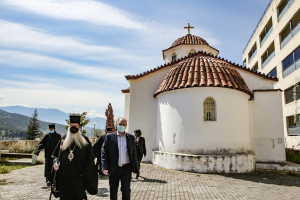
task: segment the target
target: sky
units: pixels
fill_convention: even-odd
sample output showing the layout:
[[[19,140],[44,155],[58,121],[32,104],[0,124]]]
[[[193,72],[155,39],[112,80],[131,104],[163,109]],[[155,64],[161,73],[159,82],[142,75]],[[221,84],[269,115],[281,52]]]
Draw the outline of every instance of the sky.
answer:
[[[0,0],[0,107],[5,106],[20,105],[31,107],[55,108],[68,113],[87,111],[89,117],[104,117],[108,102],[112,104],[115,117],[122,117],[124,113],[125,98],[121,91],[130,86],[124,76],[138,74],[164,64],[162,50],[169,48],[175,40],[187,34],[187,30],[183,28],[189,23],[196,28],[191,29],[191,34],[199,36],[206,40],[210,45],[220,51],[219,56],[242,65],[242,53],[251,35],[268,4],[270,0],[193,0],[189,1],[179,0],[153,0],[149,1],[135,0]]]

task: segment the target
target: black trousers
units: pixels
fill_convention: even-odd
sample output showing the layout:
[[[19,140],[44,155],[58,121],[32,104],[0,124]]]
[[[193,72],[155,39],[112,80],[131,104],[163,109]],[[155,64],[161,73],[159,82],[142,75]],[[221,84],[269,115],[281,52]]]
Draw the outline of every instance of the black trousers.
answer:
[[[132,167],[131,163],[130,163],[120,167],[119,166],[115,174],[109,176],[110,194],[110,199],[113,200],[117,200],[118,189],[119,185],[119,180],[121,180],[121,184],[122,200],[130,200],[130,195],[131,191],[130,187],[131,181],[132,171]]]

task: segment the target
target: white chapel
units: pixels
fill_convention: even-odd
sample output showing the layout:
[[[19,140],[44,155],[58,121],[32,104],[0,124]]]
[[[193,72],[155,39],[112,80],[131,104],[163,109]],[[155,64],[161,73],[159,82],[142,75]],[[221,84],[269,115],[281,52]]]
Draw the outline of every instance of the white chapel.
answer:
[[[188,34],[176,40],[169,48],[162,51],[165,64],[140,74],[125,76],[131,87],[121,90],[125,95],[125,112],[124,116],[128,121],[127,131],[132,134],[135,129],[141,129],[142,135],[146,139],[147,155],[142,161],[150,161],[157,165],[165,168],[206,173],[239,173],[254,171],[256,162],[268,162],[285,163],[285,156],[284,137],[282,115],[282,94],[280,89],[274,89],[274,83],[279,80],[275,77],[271,77],[251,70],[222,58],[218,57],[219,51],[208,44],[205,40],[198,36]]]

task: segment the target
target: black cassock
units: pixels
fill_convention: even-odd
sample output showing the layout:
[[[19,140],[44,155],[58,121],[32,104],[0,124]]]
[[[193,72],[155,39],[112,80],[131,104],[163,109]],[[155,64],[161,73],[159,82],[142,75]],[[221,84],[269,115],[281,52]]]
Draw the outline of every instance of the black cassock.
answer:
[[[45,149],[45,167],[44,176],[45,176],[47,180],[51,180],[51,172],[53,165],[53,160],[51,157],[54,150],[61,138],[61,135],[55,132],[51,134],[50,133],[46,134],[36,148],[34,152],[34,154],[39,155],[40,151],[43,149]]]
[[[57,188],[58,188],[61,200],[80,200],[87,199],[85,191],[86,190],[91,194],[97,194],[98,190],[98,176],[96,166],[94,160],[95,159],[92,147],[87,137],[83,135],[89,144],[82,149],[81,149],[73,144],[70,148],[62,151],[60,157],[60,165],[56,177]],[[60,141],[58,145],[53,153],[53,157],[55,158],[53,162],[55,163],[59,151]],[[73,150],[74,158],[70,161],[68,157],[70,150]],[[65,139],[65,136],[62,138]]]
[[[101,151],[106,135],[102,135],[95,143],[93,146],[93,150],[94,154],[97,158],[97,167],[99,174],[103,175],[102,171],[101,158]]]

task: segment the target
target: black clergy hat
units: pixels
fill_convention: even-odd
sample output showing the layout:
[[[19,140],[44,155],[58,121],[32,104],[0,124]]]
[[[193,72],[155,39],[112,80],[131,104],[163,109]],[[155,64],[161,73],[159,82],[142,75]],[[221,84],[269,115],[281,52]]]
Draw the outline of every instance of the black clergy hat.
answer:
[[[55,123],[50,123],[49,125],[48,123],[49,129],[54,128],[55,130]]]
[[[72,115],[68,116],[70,117],[70,123],[78,123],[80,126],[80,122],[81,116],[79,115]]]

